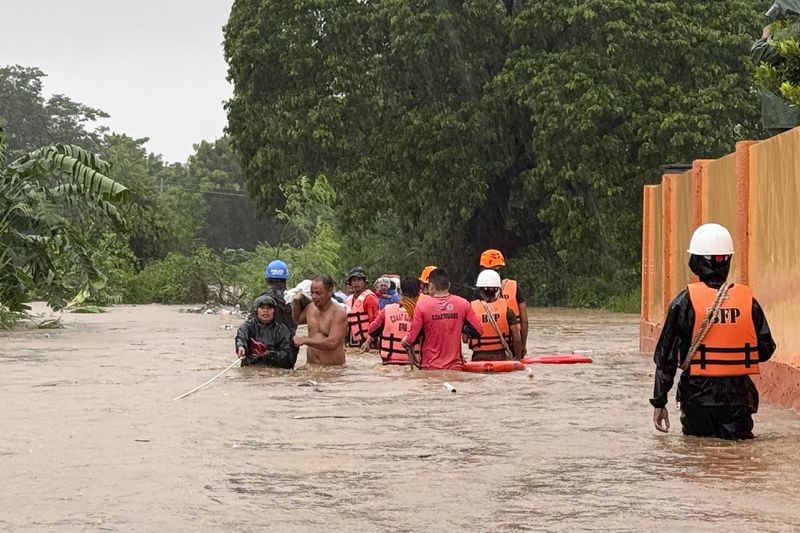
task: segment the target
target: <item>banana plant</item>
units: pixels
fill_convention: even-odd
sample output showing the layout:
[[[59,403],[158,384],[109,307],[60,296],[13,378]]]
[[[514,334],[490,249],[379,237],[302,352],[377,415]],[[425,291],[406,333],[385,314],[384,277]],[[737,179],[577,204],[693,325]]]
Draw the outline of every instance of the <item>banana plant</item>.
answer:
[[[106,175],[110,172],[109,164],[97,156],[77,146],[58,144],[41,147],[7,164],[7,143],[4,129],[0,125],[0,324],[7,317],[19,316],[28,309],[26,302],[32,297],[44,297],[53,309],[60,309],[76,292],[87,291],[91,294],[102,286],[102,277],[91,258],[92,232],[108,224],[118,230],[124,228],[125,220],[118,206],[127,199],[128,188]],[[64,272],[64,265],[69,265],[69,272]]]

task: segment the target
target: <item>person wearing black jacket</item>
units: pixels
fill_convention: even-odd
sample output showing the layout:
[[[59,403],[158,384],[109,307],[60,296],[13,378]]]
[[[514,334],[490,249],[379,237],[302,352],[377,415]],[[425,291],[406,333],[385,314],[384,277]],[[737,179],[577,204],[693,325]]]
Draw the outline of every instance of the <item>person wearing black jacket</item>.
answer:
[[[717,317],[712,319],[711,328],[692,358],[689,369],[682,372],[677,389],[677,400],[680,404],[683,434],[699,436],[711,436],[728,439],[753,439],[752,414],[758,410],[758,391],[748,374],[758,373],[758,364],[769,360],[776,347],[763,311],[746,285],[734,284],[720,305]],[[653,420],[657,431],[666,432],[669,428],[669,419],[666,406],[668,393],[673,384],[677,368],[686,358],[693,340],[717,291],[727,280],[733,248],[732,238],[725,228],[716,224],[705,224],[695,231],[688,250],[690,254],[689,267],[701,280],[681,291],[670,304],[654,354],[656,367],[654,393],[650,402],[654,409]]]
[[[257,365],[264,365],[290,369],[294,367],[297,357],[297,352],[291,341],[291,332],[285,325],[275,320],[276,301],[269,295],[260,295],[254,302],[255,314],[248,318],[239,328],[235,339],[236,353],[242,361],[240,366]]]

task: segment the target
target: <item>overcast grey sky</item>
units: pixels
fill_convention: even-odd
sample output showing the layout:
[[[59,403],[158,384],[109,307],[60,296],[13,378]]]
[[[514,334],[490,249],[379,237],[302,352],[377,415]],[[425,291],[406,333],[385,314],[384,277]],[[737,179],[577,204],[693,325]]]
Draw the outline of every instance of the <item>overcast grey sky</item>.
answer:
[[[46,97],[56,93],[64,94],[74,100],[103,110],[112,116],[103,123],[114,131],[136,137],[149,137],[148,149],[172,162],[184,162],[192,152],[192,144],[204,139],[213,140],[222,134],[226,119],[222,104],[232,94],[232,86],[225,80],[227,69],[222,50],[222,26],[226,23],[233,0],[76,0],[69,2],[54,0],[0,0],[0,65],[36,66],[45,72],[44,91]]]

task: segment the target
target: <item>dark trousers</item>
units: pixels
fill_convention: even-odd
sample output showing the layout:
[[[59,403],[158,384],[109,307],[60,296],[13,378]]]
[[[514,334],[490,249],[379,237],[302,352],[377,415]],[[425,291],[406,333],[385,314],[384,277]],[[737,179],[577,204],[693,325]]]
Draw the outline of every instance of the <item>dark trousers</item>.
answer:
[[[733,440],[755,438],[752,432],[753,426],[752,413],[748,406],[702,406],[681,404],[681,421],[683,434],[706,437],[715,437]]]
[[[503,361],[508,359],[504,351],[490,352],[476,352],[474,350],[471,359],[473,361]]]

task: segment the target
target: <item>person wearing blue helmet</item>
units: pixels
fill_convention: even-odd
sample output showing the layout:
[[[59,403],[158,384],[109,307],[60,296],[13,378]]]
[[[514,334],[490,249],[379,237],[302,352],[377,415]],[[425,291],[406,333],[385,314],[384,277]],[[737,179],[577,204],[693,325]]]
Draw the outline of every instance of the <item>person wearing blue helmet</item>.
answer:
[[[287,287],[287,283],[290,273],[288,265],[283,261],[278,258],[269,262],[265,267],[264,274],[268,287],[260,296],[269,296],[276,302],[275,313],[275,321],[285,325],[291,333],[292,338],[296,334],[297,326],[292,317],[291,306],[285,302],[284,295]],[[298,347],[294,347],[295,352],[300,349]]]

